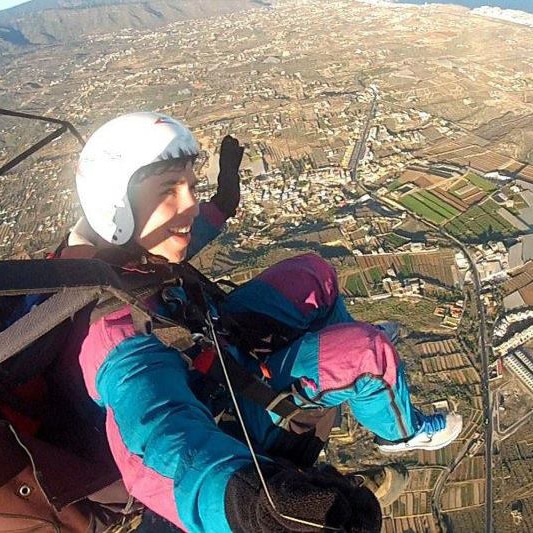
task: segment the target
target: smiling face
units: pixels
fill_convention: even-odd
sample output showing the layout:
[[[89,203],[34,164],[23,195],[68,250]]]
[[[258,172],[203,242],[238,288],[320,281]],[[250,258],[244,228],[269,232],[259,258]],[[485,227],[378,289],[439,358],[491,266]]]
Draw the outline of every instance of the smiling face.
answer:
[[[192,162],[186,162],[167,167],[164,171],[147,175],[130,187],[129,193],[135,220],[135,229],[133,237],[137,244],[152,254],[164,257],[171,263],[179,263],[185,259],[188,246],[191,239],[191,229],[194,219],[199,213],[198,202],[195,195],[195,188],[197,181],[193,168]]]

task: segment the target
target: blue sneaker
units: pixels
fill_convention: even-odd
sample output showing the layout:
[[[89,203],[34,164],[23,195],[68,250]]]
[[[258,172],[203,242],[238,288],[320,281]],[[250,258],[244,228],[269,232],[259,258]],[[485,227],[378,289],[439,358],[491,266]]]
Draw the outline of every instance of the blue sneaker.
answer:
[[[382,443],[378,444],[378,449],[384,453],[388,453],[405,452],[418,449],[429,450],[438,450],[448,445],[458,437],[462,429],[463,422],[462,416],[456,413],[441,413],[430,415],[425,415],[417,410],[418,419],[420,426],[416,433],[408,441],[400,442]]]

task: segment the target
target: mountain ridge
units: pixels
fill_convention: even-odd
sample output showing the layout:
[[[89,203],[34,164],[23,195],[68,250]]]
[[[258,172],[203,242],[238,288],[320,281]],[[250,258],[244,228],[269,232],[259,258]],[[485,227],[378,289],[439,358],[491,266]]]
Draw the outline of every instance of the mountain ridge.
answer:
[[[33,45],[46,45],[79,41],[96,34],[118,31],[128,28],[141,29],[155,29],[173,22],[227,14],[248,9],[271,6],[272,2],[264,0],[32,0],[32,1],[0,12],[0,52],[11,52]]]

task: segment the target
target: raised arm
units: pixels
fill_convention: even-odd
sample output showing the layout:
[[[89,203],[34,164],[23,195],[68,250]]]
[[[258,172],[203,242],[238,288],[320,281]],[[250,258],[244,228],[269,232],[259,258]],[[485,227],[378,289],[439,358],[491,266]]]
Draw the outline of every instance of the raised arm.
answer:
[[[228,135],[222,141],[220,153],[220,168],[217,191],[210,201],[200,205],[200,214],[195,220],[192,229],[192,239],[188,249],[188,259],[190,259],[219,234],[227,218],[235,215],[240,199],[240,188],[239,169],[243,156],[244,148],[240,146],[238,140]]]

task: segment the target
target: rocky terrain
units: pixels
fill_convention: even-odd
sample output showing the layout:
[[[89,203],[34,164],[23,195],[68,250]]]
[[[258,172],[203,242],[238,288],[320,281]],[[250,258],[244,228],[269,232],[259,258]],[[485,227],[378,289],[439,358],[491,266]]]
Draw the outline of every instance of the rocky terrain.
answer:
[[[268,7],[271,3],[265,0],[103,0],[34,0],[28,3],[0,12],[0,53],[10,52],[33,45],[46,45],[79,41],[97,34],[114,32],[129,28],[139,29],[154,29],[177,21],[223,15],[259,7]]]

